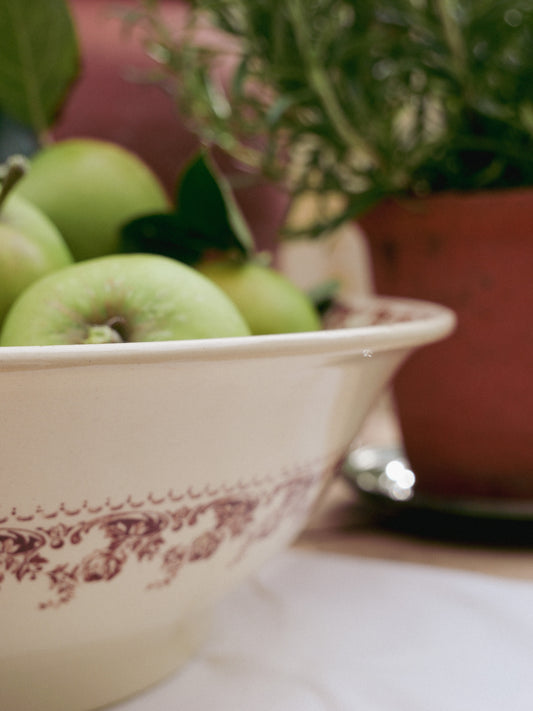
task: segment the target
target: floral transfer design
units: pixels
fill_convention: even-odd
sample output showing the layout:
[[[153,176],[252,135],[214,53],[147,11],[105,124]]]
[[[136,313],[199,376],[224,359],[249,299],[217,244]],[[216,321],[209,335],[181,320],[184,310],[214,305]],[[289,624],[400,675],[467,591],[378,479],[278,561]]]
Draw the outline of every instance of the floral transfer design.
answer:
[[[81,509],[70,519],[54,514],[44,518],[44,525],[36,525],[37,517],[30,516],[31,522],[2,520],[0,527],[0,596],[2,586],[13,580],[24,584],[45,579],[50,590],[49,598],[38,603],[41,609],[57,607],[71,602],[80,586],[111,581],[128,566],[153,561],[158,575],[145,585],[148,590],[171,584],[185,564],[194,564],[210,558],[227,542],[238,543],[233,563],[243,556],[248,547],[274,533],[285,520],[305,516],[317,485],[336,468],[331,467],[305,471],[284,478],[268,487],[258,487],[251,483],[203,496],[189,494],[177,497],[172,494],[157,500],[157,507],[152,496],[146,502],[119,506],[120,511],[110,511],[82,518],[88,511]]]

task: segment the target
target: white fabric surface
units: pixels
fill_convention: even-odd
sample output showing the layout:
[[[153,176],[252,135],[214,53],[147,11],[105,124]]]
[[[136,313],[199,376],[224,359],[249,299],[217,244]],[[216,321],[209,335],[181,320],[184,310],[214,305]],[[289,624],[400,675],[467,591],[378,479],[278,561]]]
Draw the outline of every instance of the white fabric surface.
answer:
[[[167,681],[130,700],[112,707],[114,711],[531,711],[533,707],[533,584],[470,573],[414,565],[291,550],[270,561],[254,578],[242,585],[217,607],[212,635],[198,656]]]

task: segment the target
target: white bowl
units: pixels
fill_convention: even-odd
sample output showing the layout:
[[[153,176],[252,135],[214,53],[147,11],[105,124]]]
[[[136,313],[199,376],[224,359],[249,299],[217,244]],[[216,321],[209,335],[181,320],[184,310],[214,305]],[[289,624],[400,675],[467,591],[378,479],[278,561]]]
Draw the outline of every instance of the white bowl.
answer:
[[[190,656],[204,636],[210,608],[218,598],[293,539],[304,526],[312,504],[341,461],[373,401],[413,349],[446,336],[453,329],[454,315],[445,308],[421,302],[374,298],[355,304],[346,327],[313,333],[165,343],[7,348],[0,350],[1,436],[0,568],[0,708],[4,711],[86,711],[130,695],[164,677]]]

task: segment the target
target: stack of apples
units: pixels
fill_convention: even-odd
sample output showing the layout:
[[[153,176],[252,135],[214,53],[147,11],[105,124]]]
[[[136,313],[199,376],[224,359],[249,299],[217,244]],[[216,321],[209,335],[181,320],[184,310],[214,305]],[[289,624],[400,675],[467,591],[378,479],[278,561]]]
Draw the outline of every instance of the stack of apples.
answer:
[[[321,319],[310,298],[276,270],[253,257],[234,259],[222,252],[210,258],[203,255],[192,265],[162,254],[145,251],[125,253],[121,246],[122,227],[137,217],[172,211],[170,200],[156,175],[139,157],[120,146],[101,140],[80,138],[58,141],[42,148],[29,163],[28,170],[18,157],[6,162],[0,195],[0,346],[24,346],[138,342],[224,337],[317,330]]]

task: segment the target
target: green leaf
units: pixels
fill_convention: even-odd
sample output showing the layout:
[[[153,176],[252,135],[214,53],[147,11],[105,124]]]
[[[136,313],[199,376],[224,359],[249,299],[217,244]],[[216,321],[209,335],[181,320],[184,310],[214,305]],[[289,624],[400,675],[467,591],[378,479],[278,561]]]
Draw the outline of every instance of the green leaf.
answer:
[[[238,254],[244,259],[254,251],[253,239],[239,208],[233,197],[229,184],[218,171],[205,152],[201,150],[185,168],[179,181],[176,197],[177,204],[174,212],[149,215],[138,218],[126,224],[121,231],[120,250],[124,252],[145,252],[161,254],[191,265],[198,263],[206,253],[212,251]]]
[[[186,225],[194,232],[202,236],[206,245],[211,248],[222,250],[235,249],[245,255],[253,250],[253,238],[234,198],[230,185],[217,168],[206,152],[202,150],[187,167],[179,184],[176,197],[177,211]]]
[[[134,253],[145,252],[163,255],[191,265],[197,263],[201,258],[205,249],[202,237],[183,224],[181,217],[175,213],[156,214],[140,217],[126,224],[121,231],[121,238],[120,251]]]
[[[0,0],[0,106],[6,114],[32,128],[40,134],[46,131],[51,125],[79,68],[79,51],[75,29],[65,0]]]

